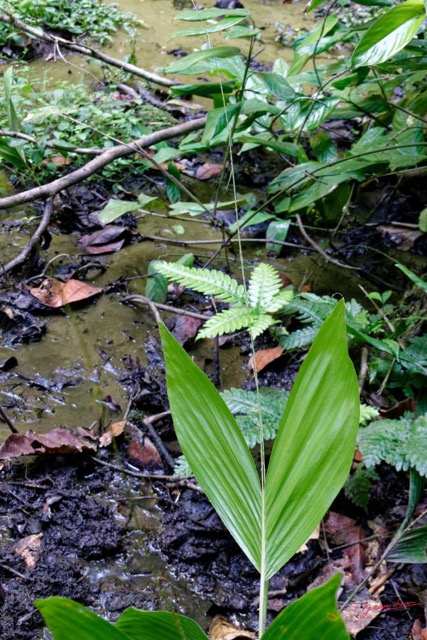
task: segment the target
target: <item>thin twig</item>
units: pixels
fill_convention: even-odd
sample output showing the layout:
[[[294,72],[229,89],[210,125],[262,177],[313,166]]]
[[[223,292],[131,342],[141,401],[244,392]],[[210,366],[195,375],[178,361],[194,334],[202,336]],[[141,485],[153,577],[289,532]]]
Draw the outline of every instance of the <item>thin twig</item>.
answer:
[[[156,318],[157,322],[160,322],[161,320],[157,310],[158,309],[170,312],[175,314],[180,315],[191,317],[202,320],[209,320],[211,316],[201,314],[194,312],[188,311],[184,309],[179,309],[166,304],[156,303],[144,296],[135,294],[122,299],[122,302],[139,303],[143,304],[150,307],[153,312],[153,314]]]
[[[296,220],[301,234],[308,243],[328,262],[337,266],[353,270],[358,270],[359,272],[360,268],[342,263],[339,261],[331,257],[311,238],[307,232],[304,227],[301,218],[297,213]]]
[[[136,472],[126,468],[126,467],[115,465],[99,459],[93,456],[89,456],[93,461],[100,465],[105,466],[121,473],[125,473],[127,475],[138,478],[143,479],[173,480],[175,476],[171,475],[152,474],[146,473]]]
[[[19,430],[15,427],[13,423],[9,417],[5,409],[1,407],[0,408],[0,419],[8,426],[12,433],[17,434],[19,433]]]
[[[136,153],[143,148],[149,147],[163,141],[203,128],[206,122],[206,118],[202,117],[173,126],[144,136],[136,141],[111,147],[82,167],[50,183],[10,196],[0,199],[0,209],[5,209],[41,198],[52,197],[61,191],[90,177],[115,160]]]
[[[359,381],[359,395],[362,392],[366,378],[368,369],[368,358],[369,352],[367,347],[363,347],[361,351],[361,360],[359,376],[358,383]]]
[[[52,198],[49,198],[46,203],[42,218],[35,232],[25,247],[15,258],[2,267],[0,264],[0,276],[12,270],[25,262],[34,247],[40,240],[47,228],[53,211],[53,202]]]
[[[126,71],[134,75],[159,85],[166,87],[173,86],[179,82],[170,80],[152,72],[147,71],[127,62],[112,57],[104,53],[87,46],[75,43],[59,36],[50,34],[39,27],[34,27],[20,20],[10,13],[3,9],[4,13],[0,14],[0,22],[4,22],[11,24],[35,37],[50,43],[57,48],[60,45],[72,51],[98,59],[110,65]]]

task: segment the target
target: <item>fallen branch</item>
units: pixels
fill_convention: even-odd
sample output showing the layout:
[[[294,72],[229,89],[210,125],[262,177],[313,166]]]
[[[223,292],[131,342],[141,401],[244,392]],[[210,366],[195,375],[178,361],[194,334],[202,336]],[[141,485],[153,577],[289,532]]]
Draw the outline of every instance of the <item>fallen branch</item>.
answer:
[[[181,315],[186,316],[205,321],[210,319],[212,316],[204,315],[199,313],[193,312],[163,304],[154,302],[148,298],[141,295],[135,294],[122,299],[122,302],[128,302],[136,304],[140,303],[150,307],[154,314],[158,322],[159,320],[158,312],[154,313],[153,308],[163,310],[177,315]]]
[[[23,250],[12,260],[5,265],[4,266],[0,265],[0,277],[25,262],[34,247],[40,240],[47,228],[53,211],[53,202],[50,198],[46,203],[42,218],[35,232]]]
[[[137,153],[141,149],[151,146],[163,141],[203,128],[207,118],[204,117],[189,121],[146,135],[135,141],[109,148],[98,156],[80,168],[50,183],[10,196],[0,199],[0,209],[5,209],[41,198],[52,197],[64,189],[84,180],[93,175],[118,158],[125,157]]]
[[[296,220],[301,234],[308,243],[329,263],[334,264],[334,265],[352,270],[360,271],[361,267],[357,267],[343,263],[331,257],[311,238],[307,232],[304,227],[301,218],[297,213]]]
[[[7,12],[5,12],[0,15],[0,22],[6,22],[35,37],[50,43],[57,48],[61,46],[70,50],[102,61],[110,65],[126,71],[134,75],[145,79],[146,80],[162,86],[170,87],[179,83],[163,77],[155,73],[144,70],[137,66],[112,57],[104,53],[87,46],[75,43],[59,36],[50,34],[38,27],[33,27]]]

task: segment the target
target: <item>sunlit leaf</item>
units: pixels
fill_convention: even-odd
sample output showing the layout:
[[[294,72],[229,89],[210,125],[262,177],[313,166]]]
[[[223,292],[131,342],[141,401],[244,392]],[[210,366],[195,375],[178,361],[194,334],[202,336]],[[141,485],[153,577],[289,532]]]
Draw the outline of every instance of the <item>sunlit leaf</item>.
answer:
[[[314,530],[347,478],[353,457],[359,421],[359,396],[357,378],[347,350],[345,331],[345,305],[341,300],[320,329],[297,377],[278,430],[269,465],[266,480],[267,538],[267,576],[271,577],[287,562]]]
[[[204,490],[225,525],[254,565],[259,571],[261,562],[261,489],[258,474],[250,451],[234,418],[213,385],[162,324],[160,330],[165,358],[169,401],[177,436],[184,454],[196,478]]]
[[[116,627],[78,603],[68,599],[59,597],[52,597],[44,600],[38,600],[34,603],[42,615],[55,640],[93,640],[97,639],[120,640],[129,640],[129,636],[126,635]]]
[[[336,593],[341,581],[342,575],[336,574],[326,584],[311,590],[283,610],[263,634],[262,640],[298,640],[315,638],[321,640],[348,640],[349,636],[337,608],[336,599]]]
[[[386,13],[374,22],[362,38],[355,50],[352,59],[352,66],[356,67],[368,65],[374,65],[384,62],[406,46],[415,35],[425,19],[425,10],[422,0],[406,0]]]
[[[114,626],[124,634],[128,640],[208,640],[205,634],[196,622],[185,616],[168,612],[146,611],[142,611],[135,608],[128,608],[124,612]]]

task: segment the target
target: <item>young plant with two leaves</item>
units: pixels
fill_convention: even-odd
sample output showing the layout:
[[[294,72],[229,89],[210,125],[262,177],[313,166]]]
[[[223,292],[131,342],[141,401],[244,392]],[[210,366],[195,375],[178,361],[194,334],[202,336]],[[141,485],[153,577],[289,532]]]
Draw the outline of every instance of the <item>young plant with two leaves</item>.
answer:
[[[344,317],[344,302],[340,301],[320,329],[301,368],[281,419],[268,465],[261,439],[259,469],[235,420],[217,390],[162,324],[160,330],[165,358],[169,401],[177,438],[195,476],[232,536],[260,574],[259,638],[266,640],[293,640],[314,637],[324,640],[343,640],[349,637],[337,610],[335,595],[340,582],[340,576],[334,576],[326,584],[311,591],[285,609],[266,630],[268,582],[298,550],[314,530],[345,481],[352,462],[359,419],[359,399],[357,379],[347,351]],[[150,640],[207,640],[205,633],[195,622],[184,616],[165,612],[146,612],[131,608],[125,611],[115,624],[111,624],[73,601],[60,598],[50,598],[36,603],[53,635],[55,640]]]

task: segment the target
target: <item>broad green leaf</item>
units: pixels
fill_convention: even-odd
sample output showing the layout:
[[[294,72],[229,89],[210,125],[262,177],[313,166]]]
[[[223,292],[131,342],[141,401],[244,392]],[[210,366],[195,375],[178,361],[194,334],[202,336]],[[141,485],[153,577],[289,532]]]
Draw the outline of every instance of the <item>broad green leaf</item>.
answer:
[[[291,224],[290,220],[280,220],[274,219],[269,225],[266,232],[266,239],[271,242],[267,242],[266,247],[269,252],[279,255],[283,247],[281,245],[271,241],[285,241],[289,231],[290,225]]]
[[[266,481],[267,577],[274,575],[292,556],[307,539],[321,519],[347,478],[353,457],[359,421],[359,396],[357,378],[347,350],[345,327],[345,305],[341,300],[321,327],[306,358],[303,363],[292,390],[279,427],[268,468]]]
[[[423,526],[418,528],[410,530],[403,534],[388,556],[387,555],[387,560],[391,562],[404,563],[427,563],[427,526]]]
[[[227,40],[231,39],[244,38],[253,38],[260,34],[260,30],[249,26],[239,24],[231,28],[223,37]]]
[[[4,138],[0,138],[0,155],[6,162],[11,164],[19,169],[23,169],[27,168],[26,163],[22,156],[15,147],[9,146],[8,142]]]
[[[277,73],[269,72],[264,72],[260,74],[260,75],[264,82],[270,93],[277,98],[286,102],[290,102],[295,99],[296,95],[297,95],[295,91],[287,81]]]
[[[17,115],[13,101],[12,97],[13,89],[13,68],[11,65],[5,72],[3,78],[3,84],[6,101],[6,104],[9,128],[13,131],[19,132],[21,130],[20,121]]]
[[[198,27],[175,31],[172,37],[183,37],[190,36],[205,35],[222,31],[230,28],[242,21],[245,18],[241,17],[228,17],[209,25],[205,25]]]
[[[407,0],[387,12],[374,22],[362,38],[355,50],[352,57],[352,67],[381,64],[406,46],[415,35],[425,19],[425,12],[422,0]]]
[[[168,286],[168,282],[164,276],[157,271],[156,265],[158,261],[154,260],[149,263],[147,273],[149,277],[147,278],[145,292],[146,297],[154,302],[163,304],[167,301]]]
[[[54,640],[123,640],[130,640],[128,636],[108,622],[80,604],[71,600],[60,597],[51,597],[44,600],[37,600],[35,604],[43,617],[45,622],[53,636]]]
[[[247,212],[229,227],[229,232],[233,234],[236,233],[239,228],[242,229],[253,225],[257,225],[274,218],[274,215],[260,211],[256,212],[253,210],[248,210]]]
[[[110,199],[106,206],[99,212],[98,217],[99,221],[103,224],[107,224],[112,222],[121,216],[129,212],[135,211],[141,208],[140,202],[119,200],[114,198],[115,199]]]
[[[343,621],[338,611],[336,601],[336,593],[341,581],[342,575],[336,574],[327,583],[310,591],[284,609],[273,622],[262,636],[262,640],[298,640],[309,639],[330,640],[350,640]]]
[[[261,490],[259,478],[251,453],[235,420],[214,386],[162,324],[160,330],[165,359],[170,407],[178,440],[191,469],[220,517],[241,548],[259,571],[261,563]]]
[[[127,636],[128,640],[208,640],[205,634],[197,623],[188,617],[169,612],[143,611],[131,607],[126,609],[114,626]]]
[[[171,95],[188,95],[209,96],[227,94],[231,93],[236,87],[236,81],[228,81],[230,82],[218,83],[201,83],[186,85],[178,85],[171,88]]]
[[[236,104],[211,110],[209,110],[206,123],[201,142],[205,144],[210,144],[215,139],[223,141],[227,141],[229,133],[229,129],[235,116],[239,113],[241,103]]]
[[[427,233],[427,208],[424,208],[419,215],[418,222],[419,229],[424,233]]]
[[[215,58],[226,58],[235,56],[239,56],[241,52],[239,48],[230,46],[221,46],[208,49],[204,49],[184,57],[170,64],[165,70],[166,73],[171,73],[176,74],[183,73],[193,68],[197,63]]]
[[[249,16],[250,12],[244,8],[236,9],[224,9],[212,8],[210,9],[205,9],[194,11],[185,11],[178,13],[175,19],[186,21],[200,21],[209,20],[221,17],[236,17],[245,18]]]

